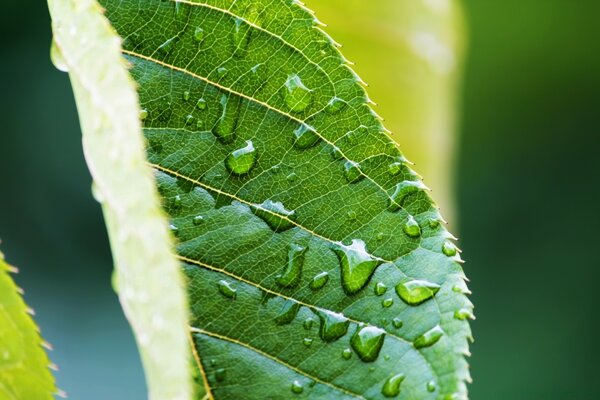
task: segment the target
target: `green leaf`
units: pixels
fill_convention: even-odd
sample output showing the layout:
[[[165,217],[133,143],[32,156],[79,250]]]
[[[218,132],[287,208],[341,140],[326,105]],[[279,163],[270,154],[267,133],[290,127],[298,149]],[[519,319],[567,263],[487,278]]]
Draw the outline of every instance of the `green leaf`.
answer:
[[[461,309],[471,312],[459,255],[427,190],[390,138],[370,105],[360,81],[309,11],[295,0],[217,0],[198,2],[102,0],[110,21],[124,40],[124,53],[138,86],[150,164],[155,168],[159,189],[179,243],[177,250],[188,277],[195,359],[205,387],[204,398],[227,399],[351,398],[466,399],[468,339],[472,333]]]
[[[29,314],[31,313],[19,294],[19,290],[8,273],[17,271],[5,262],[4,256],[0,251],[0,398],[9,400],[16,399],[53,399],[53,396],[57,391],[54,385],[54,379],[49,370],[50,362],[42,347],[43,343],[37,327]]]
[[[152,172],[147,163],[139,116],[140,112],[138,98],[131,78],[121,57],[120,39],[115,33],[94,0],[49,0],[54,40],[52,55],[56,66],[62,70],[68,70],[76,98],[83,135],[83,145],[86,159],[94,180],[94,195],[101,202],[106,221],[115,263],[115,281],[121,303],[134,331],[144,366],[149,389],[149,399],[188,400],[192,395],[190,341],[188,330],[188,309],[180,265],[173,253],[174,246],[160,202]]]

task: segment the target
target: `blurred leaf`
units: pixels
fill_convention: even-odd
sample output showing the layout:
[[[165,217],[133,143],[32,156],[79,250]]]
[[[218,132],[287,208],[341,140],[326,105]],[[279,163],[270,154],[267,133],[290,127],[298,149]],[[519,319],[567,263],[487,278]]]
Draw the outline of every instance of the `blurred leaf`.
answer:
[[[5,262],[4,256],[0,251],[0,399],[53,399],[53,394],[57,391],[54,385],[54,379],[48,368],[50,364],[46,353],[42,348],[42,341],[38,328],[30,316],[31,312],[21,298],[19,290],[8,273],[17,271]]]
[[[92,0],[48,0],[54,36],[52,55],[55,65],[62,70],[68,70],[75,95],[81,123],[85,156],[94,180],[94,195],[102,204],[112,248],[116,271],[115,280],[122,305],[135,333],[145,369],[150,399],[161,400],[167,399],[184,400],[191,398],[192,392],[186,298],[179,263],[173,255],[174,247],[162,209],[151,170],[147,164],[139,117],[139,105],[133,82],[121,57],[120,39],[103,16],[97,3]]]

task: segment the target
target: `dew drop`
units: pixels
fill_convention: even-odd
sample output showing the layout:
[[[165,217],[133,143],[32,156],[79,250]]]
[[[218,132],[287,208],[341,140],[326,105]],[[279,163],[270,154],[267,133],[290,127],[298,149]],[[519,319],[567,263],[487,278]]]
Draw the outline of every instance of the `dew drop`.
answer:
[[[392,323],[394,327],[394,328],[399,329],[403,326],[403,322],[400,318],[396,317],[394,319],[393,317]]]
[[[378,282],[375,287],[374,291],[377,296],[380,296],[386,293],[387,291],[387,286],[382,282]]]
[[[194,119],[193,115],[190,114],[185,117],[185,122],[186,124],[190,124],[193,123]]]
[[[158,47],[158,51],[164,54],[168,54],[172,49],[175,43],[177,42],[178,38],[179,37],[175,36],[166,40],[165,42]]]
[[[309,330],[311,330],[314,323],[314,319],[310,318],[305,319],[305,320],[303,323],[303,325],[304,329]]]
[[[344,169],[346,180],[350,183],[355,183],[363,179],[364,176],[360,168],[360,164],[354,161],[349,160],[344,163]]]
[[[395,176],[399,174],[402,170],[403,163],[401,162],[393,162],[388,166],[388,170],[390,174],[390,175]]]
[[[220,369],[215,370],[215,377],[216,381],[221,382],[225,380],[226,370],[222,368],[218,368]]]
[[[205,33],[204,29],[200,27],[196,27],[194,33],[194,40],[198,42],[200,42],[204,39]]]
[[[196,106],[197,108],[201,110],[207,109],[206,108],[206,100],[202,98],[201,98],[197,101]]]
[[[367,362],[372,362],[376,360],[384,343],[385,335],[385,331],[377,327],[371,326],[366,326],[357,329],[350,342],[352,347],[362,361]]]
[[[297,179],[297,174],[294,173],[290,173],[290,174],[286,176],[286,180],[291,183],[295,182]]]
[[[404,181],[396,184],[395,190],[390,199],[390,203],[388,207],[388,211],[395,211],[401,208],[406,197],[410,194],[426,189],[425,185],[419,181]]]
[[[331,342],[340,338],[346,334],[348,330],[350,322],[346,317],[341,314],[326,310],[319,312],[320,324],[320,328],[319,333],[322,340],[326,342]]]
[[[184,91],[183,94],[183,99],[186,101],[188,101],[190,97],[190,92],[188,91]]]
[[[176,237],[179,233],[179,228],[176,226],[172,224],[170,224],[169,227],[170,230]]]
[[[336,146],[332,146],[332,148],[331,153],[334,160],[339,160],[343,158],[343,155],[340,149]]]
[[[339,98],[335,95],[328,103],[325,109],[328,113],[333,114],[339,112],[347,103],[343,99]]]
[[[282,275],[278,278],[277,283],[284,287],[291,287],[296,285],[300,282],[305,255],[308,248],[292,243],[289,245],[288,258],[288,262]]]
[[[312,345],[313,341],[313,339],[311,338],[304,338],[303,340],[303,344],[308,347],[310,347]]]
[[[349,360],[352,356],[352,350],[349,348],[347,348],[342,351],[342,357],[347,360]]]
[[[310,283],[310,288],[314,290],[318,290],[325,286],[327,283],[329,279],[329,273],[327,272],[322,272],[313,277],[312,281]]]
[[[140,112],[139,116],[140,120],[144,121],[148,116],[148,112],[147,109],[142,109]]]
[[[319,142],[321,138],[317,134],[314,129],[308,126],[309,125],[302,124],[293,132],[294,140],[294,147],[301,149],[305,149],[309,148],[313,146]]]
[[[366,285],[380,262],[367,252],[365,242],[359,239],[354,239],[349,247],[342,244],[338,245],[334,250],[338,257],[341,264],[341,271],[342,285],[347,294],[355,294]]]
[[[251,140],[248,140],[245,147],[236,150],[231,153],[225,160],[225,164],[228,170],[232,173],[238,175],[242,175],[248,173],[254,165],[256,160],[256,151]]]
[[[427,387],[428,392],[434,392],[436,389],[436,384],[434,380],[429,380],[431,381],[427,382],[426,389]]]
[[[236,50],[243,52],[247,50],[250,39],[251,32],[250,27],[242,18],[236,18],[235,23],[235,29],[233,33],[233,43]]]
[[[400,373],[389,377],[385,382],[382,388],[382,394],[386,397],[390,398],[395,397],[400,393],[400,387],[406,376],[402,373]]]
[[[275,202],[271,200],[266,200],[258,206],[251,207],[254,214],[261,218],[276,232],[281,232],[291,228],[295,225],[289,220],[296,213],[293,211],[287,210],[281,202]]]
[[[228,72],[227,68],[223,67],[219,67],[217,70],[217,74],[219,78],[221,78],[225,76]]]
[[[295,394],[300,394],[302,393],[304,389],[301,383],[297,380],[296,380],[292,383],[291,387],[291,391]]]
[[[176,195],[173,201],[173,207],[177,209],[181,208],[182,206],[182,199],[180,195]]]
[[[297,74],[289,74],[285,83],[284,98],[287,105],[293,112],[300,112],[305,110],[312,102],[312,91],[305,86]]]
[[[275,323],[278,325],[286,325],[292,322],[296,317],[298,313],[300,308],[300,304],[292,300],[286,300],[282,306],[278,314],[275,318]]]
[[[438,219],[430,218],[428,222],[430,228],[432,229],[436,229],[440,225],[440,221]]]
[[[356,220],[357,216],[357,213],[353,210],[351,210],[347,212],[348,219],[352,220]]]
[[[202,224],[204,221],[204,217],[202,215],[198,215],[193,218],[193,224],[197,226]]]
[[[396,285],[396,292],[403,301],[410,305],[418,305],[432,298],[440,289],[440,285],[425,280],[421,280],[410,278],[404,278]]]
[[[455,311],[454,314],[454,318],[460,320],[464,320],[471,319],[471,320],[475,319],[475,318],[471,310],[467,308],[462,308],[460,309]]]
[[[226,297],[231,299],[235,299],[237,296],[237,289],[236,289],[228,282],[224,280],[220,280],[217,284],[219,292]]]
[[[388,308],[392,306],[394,302],[393,298],[387,298],[383,300],[382,301],[382,305],[384,308]]]
[[[419,237],[421,235],[421,231],[420,227],[418,223],[412,215],[409,215],[407,222],[404,224],[403,229],[404,233],[410,237],[413,238]]]
[[[415,340],[413,344],[415,348],[419,349],[431,346],[438,342],[444,334],[444,332],[440,326],[436,324],[436,326],[426,332],[420,336]]]
[[[457,249],[455,245],[451,242],[449,241],[445,241],[442,246],[442,250],[443,254],[449,257],[454,257],[457,253]]]
[[[231,143],[235,138],[235,131],[237,124],[239,111],[240,99],[238,96],[223,94],[220,100],[221,114],[213,130],[213,134],[223,143]]]
[[[380,241],[384,239],[384,235],[383,232],[379,232],[376,237],[377,240]]]

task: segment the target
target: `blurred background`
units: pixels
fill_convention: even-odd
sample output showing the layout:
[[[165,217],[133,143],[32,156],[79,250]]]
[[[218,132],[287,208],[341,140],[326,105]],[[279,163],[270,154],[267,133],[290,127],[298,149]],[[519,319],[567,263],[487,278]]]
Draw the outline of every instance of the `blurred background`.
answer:
[[[371,85],[369,92],[394,135],[442,204],[444,213],[452,215],[450,229],[459,234],[476,309],[471,365],[474,382],[470,387],[472,400],[519,399],[599,399],[600,395],[597,360],[600,355],[597,286],[600,276],[597,252],[599,218],[593,207],[600,205],[600,49],[599,2],[555,0],[464,0],[461,7],[449,0],[309,0],[320,19],[329,24],[328,32],[344,45],[343,52],[356,63],[356,70]],[[3,84],[0,107],[3,124],[0,145],[0,239],[8,261],[22,269],[16,280],[26,291],[26,300],[35,310],[45,338],[56,347],[50,356],[59,367],[58,384],[73,399],[145,399],[143,374],[133,339],[110,284],[112,262],[100,209],[90,195],[91,180],[83,159],[76,111],[67,76],[56,71],[49,61],[50,27],[45,2],[28,0],[3,4],[0,31],[4,38],[0,74]]]

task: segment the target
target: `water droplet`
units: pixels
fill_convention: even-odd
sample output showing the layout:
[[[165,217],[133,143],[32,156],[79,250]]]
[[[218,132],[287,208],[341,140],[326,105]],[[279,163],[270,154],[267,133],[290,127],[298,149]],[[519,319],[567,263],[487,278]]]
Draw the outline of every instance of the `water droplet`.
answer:
[[[320,329],[319,333],[322,340],[326,342],[331,342],[340,338],[346,334],[348,330],[350,322],[346,317],[341,314],[326,310],[319,312],[320,324]]]
[[[440,326],[436,324],[436,326],[426,332],[417,338],[413,343],[414,347],[418,349],[427,347],[431,346],[439,341],[444,334],[444,332]]]
[[[176,195],[173,201],[173,207],[177,209],[182,207],[182,199],[180,195]]]
[[[206,109],[206,100],[202,98],[201,98],[197,101],[196,105],[198,109],[202,110]]]
[[[391,358],[391,356],[386,354],[384,357],[384,359],[385,361],[389,361]]]
[[[289,220],[295,213],[294,211],[287,210],[281,202],[275,202],[271,200],[267,200],[257,206],[252,206],[252,212],[262,219],[276,232],[281,232],[291,228],[295,225]],[[281,218],[283,217],[287,218],[287,219]]]
[[[142,109],[140,112],[139,116],[140,120],[144,120],[148,117],[148,113],[147,109]]]
[[[197,225],[201,225],[204,221],[204,217],[202,215],[198,215],[193,218],[193,224],[197,226]]]
[[[228,170],[232,173],[238,175],[242,175],[248,173],[254,165],[256,160],[256,151],[251,140],[248,140],[245,147],[238,149],[234,151],[226,158],[225,163]]]
[[[221,114],[213,130],[213,134],[224,143],[231,143],[235,138],[235,131],[237,124],[239,111],[240,99],[238,96],[223,94],[220,100]]]
[[[402,373],[400,373],[389,377],[385,382],[382,389],[382,394],[386,397],[390,398],[391,397],[396,397],[400,392],[400,387],[406,376]]]
[[[404,233],[410,237],[415,238],[415,237],[419,237],[421,235],[421,231],[420,227],[418,223],[412,215],[409,215],[408,218],[407,222],[404,224],[403,229]]]
[[[475,319],[475,318],[471,310],[467,308],[462,308],[460,309],[455,311],[454,314],[454,318],[460,320],[464,320],[471,319],[471,320]]]
[[[406,197],[410,194],[426,189],[425,185],[420,181],[404,181],[396,184],[395,190],[390,199],[390,203],[388,207],[388,211],[395,211],[401,208]]]
[[[223,67],[219,67],[217,70],[217,74],[219,78],[221,78],[225,76],[228,72],[227,68]]]
[[[321,139],[314,129],[308,126],[309,125],[302,124],[293,132],[294,136],[294,147],[301,149],[306,149],[311,147],[318,143]]]
[[[274,318],[277,325],[285,325],[291,323],[296,317],[300,308],[300,304],[292,300],[286,300],[280,310],[278,315]]]
[[[177,42],[178,38],[179,37],[175,36],[166,40],[165,42],[158,47],[158,51],[164,54],[168,54],[172,49],[175,43]]]
[[[197,129],[203,129],[204,125],[204,124],[203,120],[198,120],[196,124]]]
[[[59,71],[64,72],[68,72],[69,68],[62,52],[55,41],[53,39],[52,41],[50,53],[50,57],[53,64]]]
[[[352,220],[356,220],[357,216],[357,213],[353,210],[351,210],[347,212],[348,219]]]
[[[307,330],[311,330],[314,323],[314,319],[310,318],[305,319],[305,321],[303,323],[304,328]]]
[[[170,230],[176,237],[179,233],[179,228],[176,226],[172,224],[170,224],[169,227]]]
[[[239,51],[244,51],[247,49],[250,39],[251,32],[250,27],[244,20],[240,18],[236,18],[235,23],[235,29],[233,33],[233,39],[234,47]]]
[[[313,341],[313,339],[311,338],[304,338],[303,340],[303,344],[308,347],[312,345]]]
[[[322,288],[328,282],[329,278],[329,273],[327,272],[322,272],[313,277],[312,281],[310,283],[310,288],[314,290],[317,290]]]
[[[184,91],[183,94],[183,99],[186,101],[188,101],[190,97],[190,92],[188,91]]]
[[[390,175],[395,176],[399,174],[402,170],[403,164],[402,162],[393,162],[388,166],[388,170],[390,174]]]
[[[384,308],[388,308],[392,306],[394,301],[393,298],[387,298],[383,300],[382,301],[382,305]]]
[[[431,229],[435,229],[435,228],[439,227],[440,223],[441,222],[437,219],[431,218],[428,222],[429,226]]]
[[[366,326],[358,329],[352,337],[350,342],[352,347],[362,361],[367,362],[372,362],[376,360],[383,345],[385,337],[385,331],[377,327],[371,326]]]
[[[185,122],[186,124],[190,124],[193,123],[194,119],[193,115],[190,114],[185,117]]]
[[[365,286],[368,282],[373,273],[380,262],[374,258],[367,252],[365,243],[361,240],[355,238],[350,246],[345,246],[341,244],[334,249],[341,263],[341,269],[342,285],[347,294],[355,294]]]
[[[344,163],[344,169],[346,180],[350,183],[354,183],[359,181],[363,179],[364,177],[360,168],[360,164],[353,161],[349,160]]]
[[[303,264],[304,264],[304,256],[308,248],[292,243],[289,245],[288,258],[288,262],[282,275],[278,278],[277,283],[284,287],[291,287],[296,285],[300,282]]]
[[[332,148],[331,153],[334,160],[339,160],[343,158],[343,155],[340,149],[336,146],[332,146]]]
[[[204,39],[205,33],[204,29],[203,29],[200,27],[196,27],[194,33],[194,40],[198,42],[200,42]]]
[[[454,257],[457,253],[457,249],[455,245],[451,242],[449,241],[445,241],[442,246],[442,250],[443,254],[449,257]]]
[[[430,380],[429,383],[428,381],[426,386],[428,391],[429,392],[434,392],[436,389],[436,384],[434,380]]]
[[[377,240],[380,241],[384,239],[384,234],[383,232],[379,232],[376,237]]]
[[[227,297],[231,299],[235,299],[237,296],[237,289],[234,288],[231,283],[228,282],[224,280],[220,280],[217,284],[219,292],[226,297]]]
[[[286,180],[291,183],[296,181],[297,179],[297,174],[293,173],[290,173],[290,174],[286,176]]]
[[[393,326],[397,329],[399,329],[403,326],[403,322],[400,318],[396,317],[392,319],[392,322]]]
[[[380,296],[386,293],[387,289],[387,286],[382,282],[378,282],[375,287],[374,291],[377,296]]]
[[[358,133],[354,131],[350,131],[346,133],[345,137],[348,143],[353,145],[357,144],[358,140]]]
[[[215,370],[215,377],[216,381],[220,382],[224,381],[226,373],[226,370],[222,368],[218,368],[220,369]]]
[[[343,99],[339,98],[335,95],[328,103],[325,109],[328,113],[333,114],[339,112],[347,103]]]
[[[410,305],[418,305],[432,298],[440,289],[440,285],[428,281],[409,278],[404,278],[396,285],[396,292],[403,301]]]
[[[296,380],[292,383],[291,387],[291,391],[295,394],[301,394],[303,391],[304,390],[302,384],[297,380]]]
[[[349,348],[347,348],[342,351],[342,357],[347,360],[349,360],[352,356],[352,350]]]
[[[303,111],[312,103],[312,91],[305,86],[297,74],[288,75],[285,85],[284,94],[284,98],[287,105],[292,111],[299,112]]]

